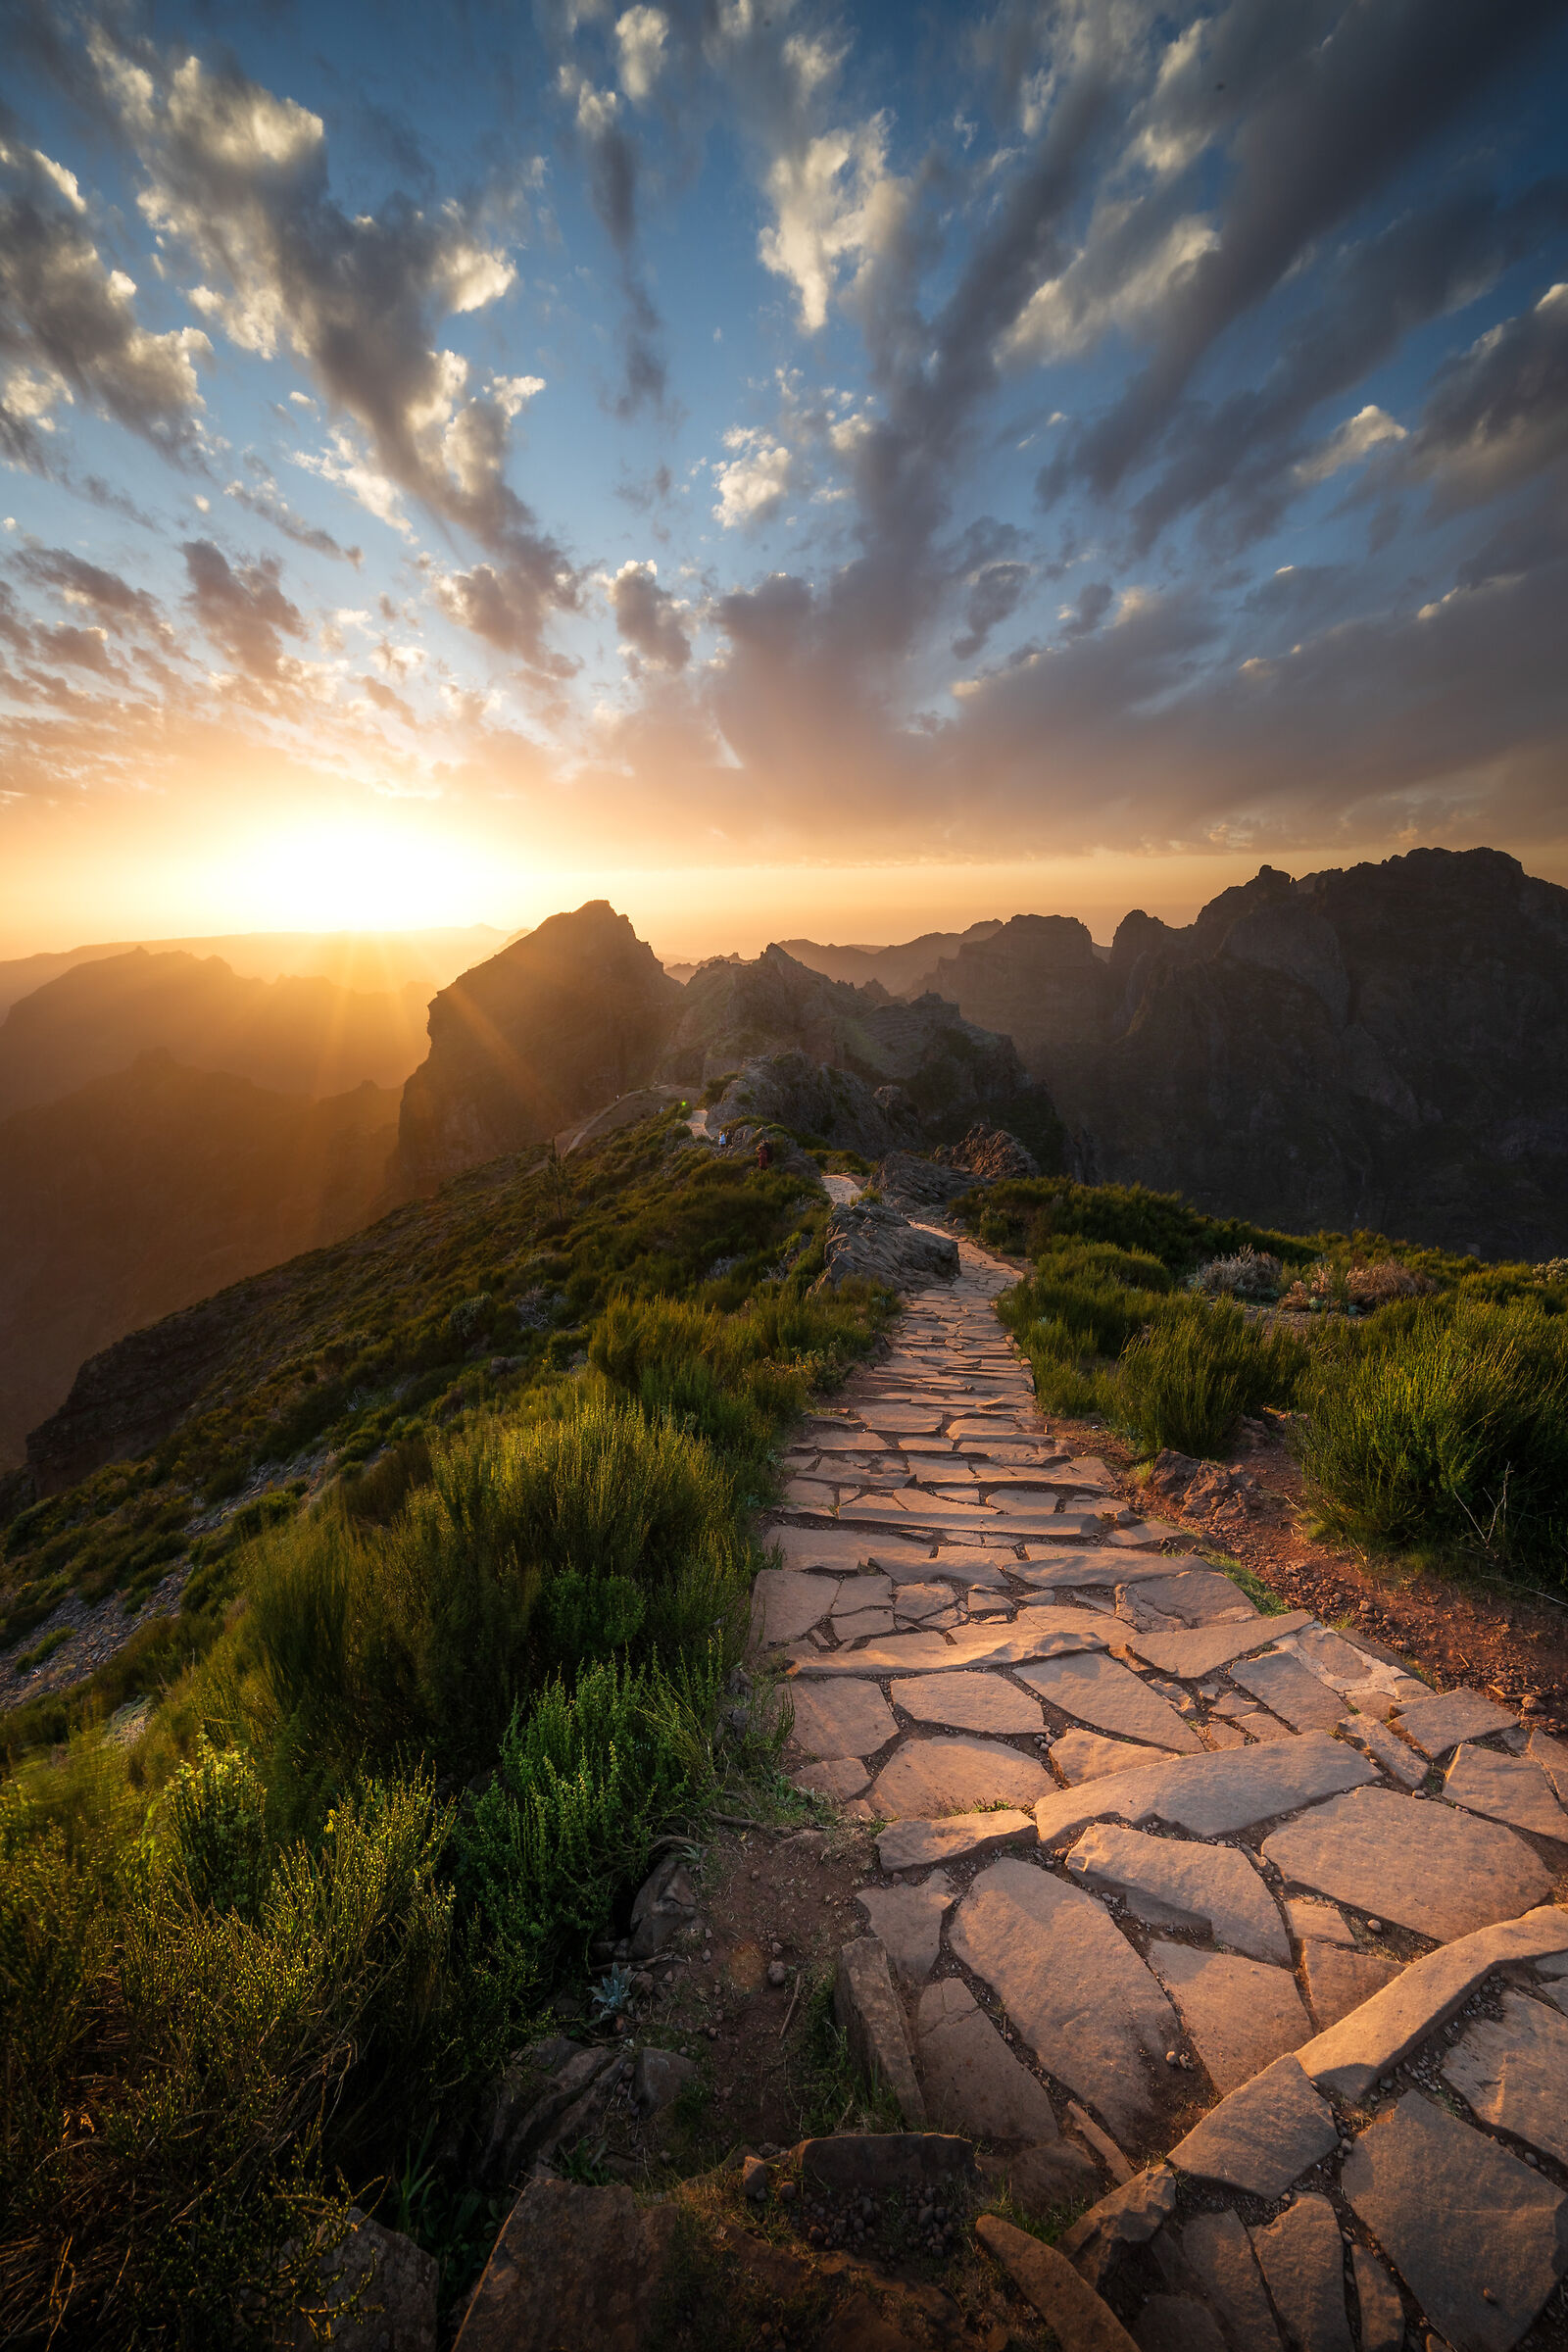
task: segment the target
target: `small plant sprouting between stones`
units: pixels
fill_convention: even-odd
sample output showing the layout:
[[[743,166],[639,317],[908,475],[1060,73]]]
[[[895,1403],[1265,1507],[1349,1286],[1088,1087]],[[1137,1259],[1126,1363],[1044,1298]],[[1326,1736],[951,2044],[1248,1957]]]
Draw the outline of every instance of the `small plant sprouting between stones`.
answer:
[[[631,1973],[624,1965],[616,1963],[594,1989],[591,1996],[592,2004],[602,2020],[608,2020],[620,2014],[630,2001],[632,1991]]]

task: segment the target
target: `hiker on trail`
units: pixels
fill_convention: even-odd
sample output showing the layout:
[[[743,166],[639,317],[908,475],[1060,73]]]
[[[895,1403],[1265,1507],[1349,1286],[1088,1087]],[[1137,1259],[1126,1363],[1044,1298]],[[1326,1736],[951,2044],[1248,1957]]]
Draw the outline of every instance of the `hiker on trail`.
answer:
[[[756,1156],[758,1168],[764,1171],[772,1164],[772,1144],[765,1136],[759,1140]]]

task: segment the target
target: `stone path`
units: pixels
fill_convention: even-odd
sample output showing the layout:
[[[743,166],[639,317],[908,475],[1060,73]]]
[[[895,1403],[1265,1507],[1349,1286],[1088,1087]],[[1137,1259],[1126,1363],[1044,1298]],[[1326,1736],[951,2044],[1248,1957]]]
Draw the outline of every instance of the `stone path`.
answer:
[[[756,1641],[782,1656],[796,1712],[790,1768],[799,1783],[876,1825],[879,1867],[860,1892],[866,1934],[885,1947],[914,2072],[907,2094],[934,2126],[971,2135],[1016,2180],[1102,2205],[1062,2241],[1085,2276],[1107,2289],[1141,2345],[1475,2348],[1568,2341],[1568,1751],[1473,1690],[1435,1694],[1392,1660],[1299,1613],[1264,1617],[1230,1578],[1162,1544],[1188,1540],[1128,1508],[1104,1463],[1054,1446],[993,1302],[1011,1271],[965,1241],[958,1277],[910,1302],[888,1357],[805,1427],[788,1460],[784,1507],[765,1533],[782,1561],[757,1583]]]

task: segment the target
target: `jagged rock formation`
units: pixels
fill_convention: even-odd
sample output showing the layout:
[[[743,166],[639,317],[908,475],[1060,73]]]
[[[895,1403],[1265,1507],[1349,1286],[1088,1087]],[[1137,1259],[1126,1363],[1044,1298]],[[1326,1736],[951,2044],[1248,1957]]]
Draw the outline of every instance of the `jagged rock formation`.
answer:
[[[1039,1163],[1014,1135],[985,1120],[977,1122],[956,1145],[941,1147],[933,1156],[945,1166],[985,1180],[1024,1179],[1040,1175]]]
[[[1222,893],[1184,930],[1134,912],[1119,926],[1108,965],[1097,967],[1082,926],[1023,917],[944,967],[944,982],[966,1016],[1008,1029],[1032,1074],[1047,1081],[1074,1137],[1076,1165],[1085,1177],[1180,1190],[1202,1208],[1298,1229],[1370,1227],[1494,1255],[1543,1256],[1562,1244],[1568,1216],[1568,890],[1532,878],[1500,852],[1422,850],[1382,862],[1293,878],[1266,865],[1250,883]]]
[[[347,989],[324,977],[241,978],[220,957],[136,950],[72,967],[14,1004],[0,1025],[0,1117],[68,1095],[91,1080],[126,1070],[142,1053],[163,1051],[191,1069],[229,1071],[262,1087],[318,1098],[344,1093],[368,1080],[379,1086],[399,1087],[418,1060],[425,991],[420,986],[377,993]]]
[[[814,1061],[851,1072],[872,1089],[903,1088],[929,1136],[957,1135],[981,1110],[1030,1131],[1026,1140],[1053,1166],[1060,1135],[1048,1093],[1031,1083],[1012,1042],[955,1014],[953,1004],[931,995],[896,1003],[877,982],[860,989],[814,973],[775,944],[751,964],[718,961],[700,967],[686,987],[685,1002],[659,1074],[670,1082],[696,1086],[727,1075],[756,1058],[797,1048]]]
[[[149,1054],[129,1070],[0,1122],[0,1468],[22,1460],[25,1433],[65,1398],[79,1364],[124,1335],[246,1276],[355,1231],[374,1210],[395,1130],[396,1096],[369,1085],[322,1102],[264,1092],[235,1076],[185,1070],[163,1054]]]
[[[410,1192],[427,1191],[463,1170],[542,1143],[651,1078],[681,1008],[682,993],[623,916],[602,900],[553,917],[441,992],[429,1006],[429,1055],[408,1081],[400,1114],[397,1173]]]
[[[821,1065],[797,1049],[746,1061],[708,1111],[707,1126],[710,1137],[737,1127],[774,1124],[869,1158],[879,1158],[902,1144],[919,1148],[920,1119],[909,1097],[896,1086],[874,1090],[853,1072]]]
[[[835,1288],[849,1279],[866,1279],[905,1293],[956,1278],[958,1268],[957,1245],[948,1236],[916,1226],[892,1208],[874,1201],[857,1201],[834,1209],[824,1239],[826,1269],[820,1280],[824,1287]]]

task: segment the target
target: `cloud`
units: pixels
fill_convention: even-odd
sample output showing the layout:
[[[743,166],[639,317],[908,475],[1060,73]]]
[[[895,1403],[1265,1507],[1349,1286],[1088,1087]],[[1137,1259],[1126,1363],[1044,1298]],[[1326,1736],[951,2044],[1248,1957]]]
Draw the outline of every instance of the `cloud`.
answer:
[[[619,76],[622,91],[635,104],[645,103],[650,96],[662,69],[669,24],[662,8],[639,4],[625,11],[616,21],[615,35],[619,56]]]
[[[68,605],[92,611],[97,622],[118,634],[127,629],[163,636],[169,627],[157,601],[144,590],[135,589],[122,577],[66,549],[38,547],[25,550],[17,559],[17,570],[32,584],[54,590]]]
[[[486,309],[513,286],[515,268],[470,208],[451,200],[431,214],[397,196],[375,213],[347,215],[330,196],[325,129],[318,116],[233,72],[212,73],[194,55],[174,64],[119,50],[100,29],[91,44],[98,72],[148,176],[139,203],[152,227],[189,253],[206,280],[193,297],[240,348],[267,358],[285,344],[308,366],[319,389],[369,442],[369,463],[340,427],[329,450],[298,461],[353,491],[371,512],[396,524],[396,492],[406,493],[487,549],[514,612],[508,635],[519,648],[538,648],[551,615],[577,603],[573,569],[505,478],[514,390],[467,395],[467,363],[436,342],[437,319]]]
[[[610,600],[619,634],[649,664],[673,672],[685,668],[692,649],[675,599],[658,584],[656,566],[651,563],[627,562],[610,583]]]
[[[278,560],[267,557],[235,569],[211,541],[190,541],[181,548],[190,583],[188,605],[206,633],[247,676],[261,683],[276,682],[282,674],[284,657],[280,638],[304,640],[308,633],[302,614],[282,592]]]
[[[1160,315],[1151,322],[1152,356],[1112,407],[1077,437],[1068,464],[1045,478],[1058,492],[1069,470],[1103,496],[1158,445],[1197,368],[1229,328],[1266,299],[1318,240],[1370,197],[1554,18],[1550,0],[1525,0],[1501,13],[1488,0],[1455,0],[1437,15],[1417,0],[1390,0],[1389,6],[1277,10],[1250,0],[1233,0],[1207,37],[1188,44],[1171,74],[1160,76],[1135,134],[1134,148],[1171,144],[1174,177],[1157,176],[1138,202],[1151,229],[1180,194],[1181,168],[1197,161],[1222,122],[1229,131],[1230,177],[1215,241],[1183,271]],[[1228,106],[1216,123],[1210,92],[1223,80]],[[1125,238],[1128,223],[1118,219],[1109,233]]]
[[[1494,327],[1440,370],[1397,472],[1406,478],[1431,481],[1436,512],[1447,514],[1516,488],[1568,454],[1568,284],[1554,284],[1528,311]]]
[[[733,459],[716,464],[713,470],[719,497],[711,513],[727,530],[758,524],[774,516],[797,482],[797,460],[789,447],[758,428],[735,427],[724,434],[725,445],[738,453]]]
[[[103,411],[172,458],[188,458],[196,449],[195,419],[202,407],[195,363],[212,357],[211,341],[199,328],[186,326],[156,334],[140,322],[135,308],[136,285],[123,271],[106,266],[85,223],[85,206],[74,175],[43,154],[0,141],[0,449],[16,463],[49,471],[45,441],[55,428],[54,411],[78,399]]]
[[[991,631],[1012,615],[1028,584],[1031,569],[1023,563],[1003,561],[986,564],[971,576],[964,608],[964,633],[953,643],[952,652],[960,662],[970,662],[983,647]]]
[[[1292,470],[1294,479],[1303,486],[1317,486],[1347,466],[1362,464],[1380,446],[1404,440],[1406,430],[1377,405],[1368,405],[1343,422],[1317,448],[1297,462]]]

